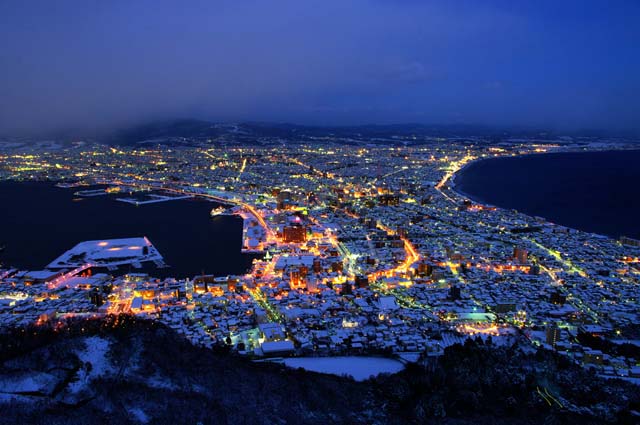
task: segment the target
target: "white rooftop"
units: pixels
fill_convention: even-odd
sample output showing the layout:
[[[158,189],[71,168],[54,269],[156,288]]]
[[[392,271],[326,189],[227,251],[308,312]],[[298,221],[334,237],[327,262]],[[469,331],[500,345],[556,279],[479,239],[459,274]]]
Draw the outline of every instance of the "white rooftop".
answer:
[[[49,268],[77,267],[90,263],[99,266],[114,265],[112,266],[127,264],[134,262],[162,260],[162,256],[160,254],[146,237],[136,237],[134,238],[112,239],[85,241],[78,244],[71,249],[67,251],[47,266]]]

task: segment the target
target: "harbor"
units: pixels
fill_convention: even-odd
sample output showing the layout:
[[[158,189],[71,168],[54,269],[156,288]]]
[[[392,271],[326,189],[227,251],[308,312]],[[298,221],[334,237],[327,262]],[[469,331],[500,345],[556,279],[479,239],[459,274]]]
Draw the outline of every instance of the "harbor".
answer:
[[[38,270],[53,262],[62,254],[81,242],[94,240],[121,239],[145,235],[162,256],[162,264],[153,261],[139,262],[141,267],[133,260],[130,265],[104,267],[106,271],[118,273],[132,271],[148,272],[159,277],[169,276],[182,278],[191,277],[199,273],[220,275],[239,274],[245,273],[258,253],[243,252],[243,222],[234,216],[222,215],[212,218],[209,211],[218,204],[193,195],[158,190],[141,192],[136,197],[143,201],[156,201],[137,205],[133,202],[116,201],[116,197],[125,197],[122,192],[101,196],[79,197],[83,202],[73,202],[77,197],[75,187],[63,188],[47,182],[4,182],[1,187],[4,199],[10,205],[20,205],[19,217],[16,209],[0,209],[0,218],[17,223],[4,229],[0,245],[7,247],[0,255],[0,261],[4,264],[27,269]],[[55,216],[42,212],[42,205],[47,205],[47,209],[57,211]],[[156,198],[146,198],[154,194]]]

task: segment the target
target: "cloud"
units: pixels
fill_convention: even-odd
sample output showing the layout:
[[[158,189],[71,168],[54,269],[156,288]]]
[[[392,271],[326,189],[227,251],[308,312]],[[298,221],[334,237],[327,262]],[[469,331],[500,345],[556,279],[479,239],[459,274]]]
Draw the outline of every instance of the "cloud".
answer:
[[[601,55],[598,59],[602,74],[589,73],[600,45],[587,49],[579,31],[584,22],[554,22],[534,12],[482,2],[432,2],[372,0],[277,1],[249,0],[245,2],[196,0],[184,5],[168,0],[91,2],[83,1],[55,2],[34,0],[27,2],[0,2],[0,132],[14,130],[46,131],[61,128],[106,129],[154,119],[190,116],[225,121],[256,120],[297,121],[303,123],[400,122],[421,119],[436,122],[460,115],[484,123],[526,123],[548,121],[549,104],[559,116],[570,119],[567,89],[579,98],[597,86],[606,110],[625,110],[639,101],[606,94],[615,89],[637,87],[639,64]],[[607,54],[627,52],[611,46],[611,39],[630,51],[629,34],[592,32],[589,37],[608,41]],[[581,120],[596,122],[590,110],[579,116]],[[602,124],[623,124],[609,115]],[[545,19],[545,31],[540,32],[541,19]],[[516,101],[524,114],[512,108]]]

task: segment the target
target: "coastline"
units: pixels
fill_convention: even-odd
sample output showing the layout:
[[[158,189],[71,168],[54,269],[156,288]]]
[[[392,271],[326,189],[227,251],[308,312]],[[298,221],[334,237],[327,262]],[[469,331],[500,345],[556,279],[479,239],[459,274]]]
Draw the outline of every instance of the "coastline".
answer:
[[[466,164],[462,167],[455,173],[451,176],[450,180],[449,189],[454,193],[459,196],[473,201],[473,202],[487,206],[505,209],[496,205],[492,205],[479,197],[473,196],[464,192],[460,187],[460,183],[456,180],[472,165],[483,161],[501,157],[492,157],[490,158],[478,158]]]
[[[543,152],[529,153],[518,155],[507,155],[477,158],[461,167],[457,172],[453,174],[449,181],[449,190],[458,196],[484,206],[496,208],[507,211],[514,210],[533,219],[536,218],[542,218],[548,223],[561,226],[578,231],[616,240],[621,236],[627,236],[623,234],[616,236],[611,235],[600,232],[591,231],[567,224],[562,224],[547,217],[547,214],[534,214],[528,213],[520,209],[503,206],[489,202],[480,196],[470,194],[462,190],[460,180],[464,173],[468,171],[471,166],[485,161],[515,158],[519,158],[548,155],[553,156],[568,154],[581,154],[608,153],[626,151],[636,152],[640,153],[640,146],[631,148],[625,147],[621,147],[617,148],[614,146],[603,149],[577,150],[565,150],[549,152]]]

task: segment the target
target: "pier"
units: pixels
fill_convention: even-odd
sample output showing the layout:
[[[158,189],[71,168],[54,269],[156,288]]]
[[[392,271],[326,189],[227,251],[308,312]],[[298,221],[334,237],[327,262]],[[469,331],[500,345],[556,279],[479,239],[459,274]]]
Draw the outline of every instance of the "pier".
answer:
[[[123,202],[135,205],[137,206],[169,201],[193,198],[193,195],[173,196],[160,195],[156,194],[149,194],[148,197],[153,199],[144,200],[140,200],[135,198],[116,198],[117,201]]]

